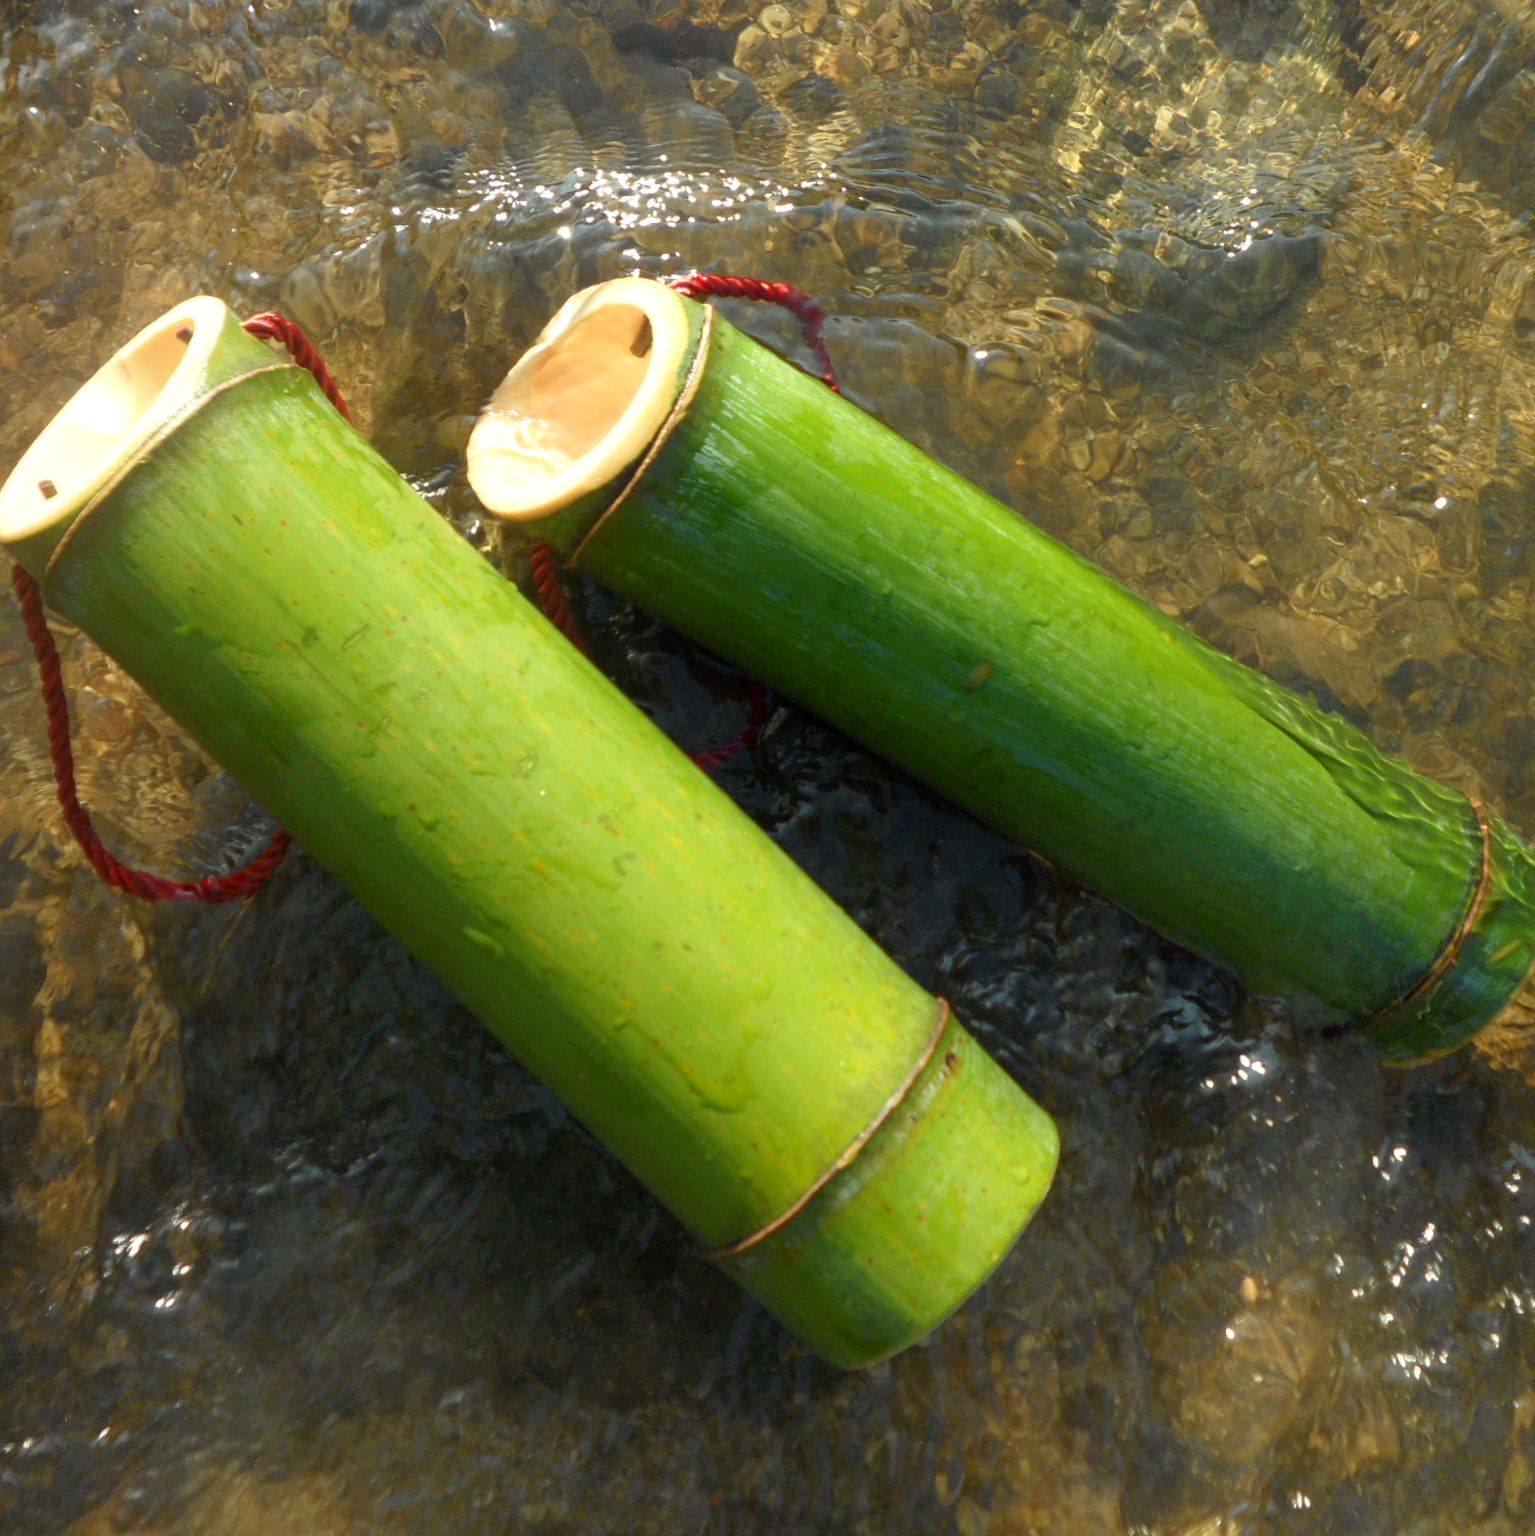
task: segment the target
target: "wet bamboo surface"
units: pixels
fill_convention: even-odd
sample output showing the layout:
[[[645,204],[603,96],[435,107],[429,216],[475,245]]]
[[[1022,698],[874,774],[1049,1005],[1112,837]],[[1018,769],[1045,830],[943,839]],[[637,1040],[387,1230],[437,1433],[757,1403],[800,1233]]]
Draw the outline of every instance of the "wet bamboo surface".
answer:
[[[121,473],[17,546],[53,611],[78,624],[286,825],[302,845],[447,984],[681,1221],[705,1250],[750,1249],[721,1261],[823,1356],[845,1366],[872,1364],[920,1338],[983,1281],[1034,1210],[1056,1164],[1054,1128],[934,999],[908,978],[517,593],[493,573],[338,415],[305,371],[281,364],[220,305],[174,313],[217,331],[206,363],[170,424],[133,449]]]
[[[1386,1058],[1401,1063],[1453,1050],[1507,1009],[1535,963],[1535,862],[1506,826],[1459,793],[1385,757],[1346,723],[1223,657],[1005,508],[723,321],[672,396],[662,432],[611,489],[518,526],[528,536],[550,539],[573,564],[802,704],[1077,879],[1322,1023],[1360,1029]]]

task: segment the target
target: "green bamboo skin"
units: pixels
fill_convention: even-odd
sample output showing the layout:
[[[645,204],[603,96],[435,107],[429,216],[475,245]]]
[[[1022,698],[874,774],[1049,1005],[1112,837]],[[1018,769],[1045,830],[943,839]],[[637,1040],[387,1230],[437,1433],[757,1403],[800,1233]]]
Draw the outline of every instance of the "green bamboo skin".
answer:
[[[932,1040],[941,1010],[343,422],[304,371],[283,365],[228,318],[196,398],[67,529],[29,538],[15,552],[43,582],[48,604],[107,650],[493,1029],[708,1247],[734,1244],[788,1209],[871,1123]],[[932,1064],[858,1156],[778,1233],[726,1265],[822,1356],[849,1367],[890,1355],[930,1330],[980,1283],[1016,1237],[1047,1189],[1057,1154],[1053,1124],[955,1024]]]
[[[989,1166],[956,1160],[950,1149],[955,1138],[1005,1145],[1017,1135],[1013,1085],[965,1030],[950,1022],[931,1061],[889,1125],[802,1215],[738,1257],[723,1257],[719,1263],[804,1338],[815,1329],[819,1352],[837,1364],[854,1365],[875,1359],[881,1341],[899,1333],[912,1308],[923,1306],[925,1253],[932,1246],[981,1254],[972,1210],[997,1203],[1028,1209],[1043,1196],[1042,1171],[1054,1166],[1055,1144],[1039,1142],[1032,1160],[1015,1155]],[[856,1312],[848,1306],[840,1337],[833,1345],[821,1320],[807,1309],[819,1289],[856,1299]],[[990,1263],[1002,1259],[1012,1239],[998,1230]],[[816,1288],[807,1287],[800,1277],[808,1270],[816,1275]],[[899,1231],[903,1240],[891,1241],[886,1234]]]
[[[556,548],[582,571],[646,607],[1188,947],[1225,963],[1255,992],[1285,996],[1317,1020],[1361,1026],[1387,1059],[1405,1062],[1456,1047],[1500,1012],[1535,962],[1535,870],[1528,851],[1499,820],[1487,820],[1488,867],[1478,813],[1461,795],[1380,754],[1358,731],[1218,653],[993,499],[717,317],[691,403],[614,507],[553,531]]]

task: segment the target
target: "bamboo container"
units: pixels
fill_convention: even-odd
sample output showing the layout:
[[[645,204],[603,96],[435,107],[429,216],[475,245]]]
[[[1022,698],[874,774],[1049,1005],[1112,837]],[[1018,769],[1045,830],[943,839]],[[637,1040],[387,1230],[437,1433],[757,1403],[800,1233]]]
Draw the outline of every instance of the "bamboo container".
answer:
[[[1393,1062],[1431,1056],[1459,1045],[1510,1005],[1535,962],[1535,868],[1526,849],[1499,818],[1379,753],[1360,732],[1211,649],[996,501],[720,319],[659,283],[627,278],[576,295],[507,377],[469,440],[469,477],[487,508],[553,545],[569,564],[646,607],[1184,944],[1230,966],[1255,992],[1285,996],[1318,1022],[1357,1026]],[[681,336],[690,361],[685,373],[643,366],[658,338]]]
[[[998,1263],[1044,1194],[1057,1157],[1054,1127],[936,1000],[916,985],[410,489],[330,407],[309,375],[250,338],[217,299],[182,304],[127,344],[62,410],[0,489],[0,542],[41,582],[49,605],[111,653],[505,1041],[682,1221],[710,1254],[827,1360],[857,1366],[895,1352],[941,1321]]]

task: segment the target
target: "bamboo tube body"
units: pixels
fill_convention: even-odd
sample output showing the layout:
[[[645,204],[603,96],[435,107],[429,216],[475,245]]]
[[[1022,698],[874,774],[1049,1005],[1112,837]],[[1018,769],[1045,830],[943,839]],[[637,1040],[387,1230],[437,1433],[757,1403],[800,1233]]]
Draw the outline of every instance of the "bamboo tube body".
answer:
[[[1381,755],[1360,732],[1219,654],[969,483],[717,318],[687,404],[610,510],[590,506],[578,536],[562,525],[557,546],[585,572],[645,606],[1188,946],[1229,964],[1256,991],[1287,996],[1324,1020],[1365,1023],[1386,1055],[1407,1060],[1458,1044],[1499,1011],[1535,961],[1535,892],[1529,855],[1508,830],[1454,792]]]
[[[895,1351],[935,1324],[990,1272],[1042,1196],[1055,1161],[1054,1128],[988,1057],[894,964],[342,422],[303,371],[281,366],[230,319],[216,355],[226,377],[73,523],[57,548],[26,543],[51,605],[114,655],[474,1010],[681,1219],[706,1249],[735,1243],[789,1209],[879,1117],[896,1089],[916,1077],[867,1146],[778,1234],[723,1262],[830,1360],[856,1365]]]

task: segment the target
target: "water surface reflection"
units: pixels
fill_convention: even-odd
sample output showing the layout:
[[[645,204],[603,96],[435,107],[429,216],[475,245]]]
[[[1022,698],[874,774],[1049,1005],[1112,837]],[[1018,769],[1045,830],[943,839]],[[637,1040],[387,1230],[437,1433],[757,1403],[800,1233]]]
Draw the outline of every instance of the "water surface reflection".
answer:
[[[61,841],[18,621],[0,610],[0,1512],[21,1533],[836,1532],[1082,1536],[1529,1531],[1535,1503],[1531,1090],[1476,1054],[1404,1077],[1290,1022],[788,710],[727,787],[925,983],[946,993],[1065,1129],[1058,1193],[984,1295],[928,1346],[855,1378],[824,1371],[690,1254],[675,1228],[389,939],[302,860],[250,911],[141,911],[103,894]],[[474,539],[487,541],[457,468],[465,432],[490,385],[573,287],[621,273],[704,266],[796,281],[823,300],[849,393],[1221,646],[1342,711],[1426,769],[1482,793],[1534,831],[1530,504],[1535,488],[1535,273],[1530,232],[1535,14],[1527,0],[1084,0],[583,0],[12,1],[0,56],[0,154],[10,194],[0,286],[0,361],[13,383],[0,441],[6,463],[106,349],[189,291],[292,312],[321,341],[383,451]],[[85,782],[109,829],[134,857],[201,868],[259,833],[259,818],[102,657],[69,642]],[[731,734],[741,682],[634,613],[586,593],[601,661],[670,728],[696,742]],[[750,313],[741,321],[788,349],[788,324]]]

